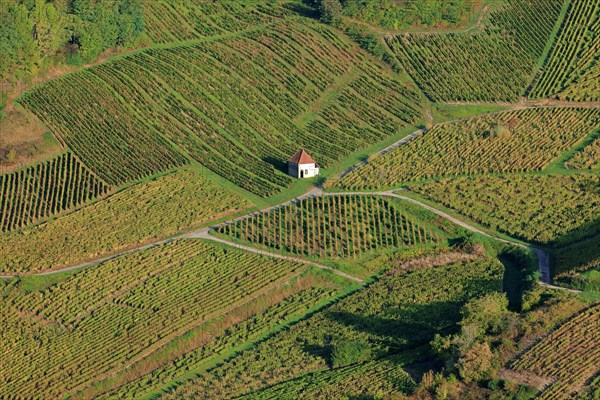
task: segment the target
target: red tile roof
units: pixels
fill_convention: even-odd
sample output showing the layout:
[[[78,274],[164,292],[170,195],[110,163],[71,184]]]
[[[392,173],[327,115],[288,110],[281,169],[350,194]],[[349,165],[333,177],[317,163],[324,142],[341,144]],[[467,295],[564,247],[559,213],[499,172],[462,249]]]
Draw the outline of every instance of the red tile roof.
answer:
[[[291,157],[288,161],[288,162],[298,164],[308,164],[315,163],[316,165],[316,162],[307,152],[302,149],[301,149]]]

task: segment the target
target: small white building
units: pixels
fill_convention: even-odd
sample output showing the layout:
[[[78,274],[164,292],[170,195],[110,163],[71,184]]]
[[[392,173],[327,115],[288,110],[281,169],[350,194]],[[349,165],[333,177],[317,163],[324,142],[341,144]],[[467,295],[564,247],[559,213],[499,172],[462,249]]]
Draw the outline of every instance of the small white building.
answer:
[[[288,161],[288,173],[292,176],[300,179],[313,177],[319,175],[319,167],[315,160],[305,151],[301,148],[297,153],[292,156]]]

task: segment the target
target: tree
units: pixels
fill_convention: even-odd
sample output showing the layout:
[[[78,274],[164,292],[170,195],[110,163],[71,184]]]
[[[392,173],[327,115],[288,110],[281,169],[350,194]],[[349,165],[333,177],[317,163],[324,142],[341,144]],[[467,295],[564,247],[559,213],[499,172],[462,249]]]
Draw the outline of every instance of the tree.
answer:
[[[367,345],[361,342],[353,341],[340,341],[334,344],[331,358],[333,367],[340,367],[368,360],[371,354]]]
[[[341,19],[343,12],[342,6],[339,0],[322,0],[320,8],[321,14],[321,20],[326,23],[336,24]]]
[[[503,293],[491,293],[480,298],[471,300],[464,306],[462,311],[463,317],[461,324],[463,330],[469,330],[473,329],[474,339],[481,338],[487,332],[497,332],[501,327],[505,317],[508,312],[508,301],[506,297]]]
[[[457,363],[457,367],[460,375],[467,383],[470,382],[479,381],[489,377],[493,368],[492,361],[494,356],[489,346],[489,344],[484,342],[485,343],[475,343],[470,349],[466,350]]]

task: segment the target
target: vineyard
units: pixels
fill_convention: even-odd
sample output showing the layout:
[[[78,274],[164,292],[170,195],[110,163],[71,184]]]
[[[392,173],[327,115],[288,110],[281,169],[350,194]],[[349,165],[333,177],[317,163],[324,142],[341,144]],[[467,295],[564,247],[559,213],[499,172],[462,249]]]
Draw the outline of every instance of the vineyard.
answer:
[[[558,248],[553,252],[554,260],[554,274],[558,277],[568,276],[573,272],[582,272],[600,268],[600,246],[598,246],[598,236],[593,238],[564,247]]]
[[[597,211],[600,207],[600,177],[592,175],[555,176],[541,175],[520,175],[515,174],[503,176],[465,177],[444,180],[410,187],[412,191],[441,204],[488,227],[530,242],[562,245],[596,234],[600,228]]]
[[[203,0],[189,0],[185,2],[171,2],[163,0],[143,2],[144,9],[146,32],[154,43],[163,43],[192,40],[222,35],[254,28],[258,25],[273,23],[290,12],[283,8],[256,1],[216,2],[207,2]]]
[[[28,92],[19,100],[25,107],[36,114],[44,124],[48,126],[61,143],[70,149],[95,173],[110,185],[118,185],[150,175],[185,163],[186,159],[175,150],[153,127],[141,120],[126,118],[128,106],[126,102],[118,98],[115,92],[105,85],[94,75],[85,69],[84,71],[43,84],[39,89]]]
[[[287,295],[277,303],[269,306],[262,311],[250,314],[248,318],[232,325],[226,323],[228,319],[221,321],[220,335],[216,336],[217,327],[211,324],[202,330],[211,332],[202,336],[207,338],[199,348],[184,354],[172,362],[158,368],[113,390],[106,390],[106,383],[102,381],[100,385],[103,389],[104,394],[100,397],[96,391],[86,390],[73,398],[88,397],[93,393],[93,397],[97,399],[136,398],[160,391],[177,381],[189,377],[189,371],[201,371],[206,369],[217,357],[225,355],[232,350],[250,342],[260,340],[266,332],[272,331],[274,324],[282,325],[304,314],[312,308],[329,299],[335,294],[334,290],[325,288],[314,287],[301,290],[296,293]],[[129,375],[126,370],[123,375],[127,379]]]
[[[393,393],[410,393],[416,385],[411,376],[398,365],[398,360],[392,358],[373,361],[361,364],[356,364],[333,370],[327,370],[282,383],[258,392],[239,397],[242,399],[254,399],[258,400],[267,399],[326,399],[353,398],[368,398],[393,399]]]
[[[109,186],[99,179],[84,166],[79,160],[69,153],[64,153],[51,160],[28,167],[12,173],[0,176],[0,231],[5,232],[20,229],[66,210],[70,210],[84,205],[92,200],[103,196],[108,192]]]
[[[10,399],[17,393],[22,397],[34,397],[56,398],[68,392],[87,386],[113,370],[123,368],[128,362],[141,358],[191,329],[231,311],[305,270],[304,265],[210,245],[198,240],[183,240],[139,253],[122,257],[98,267],[87,269],[43,291],[20,295],[15,290],[5,298],[0,306],[4,327],[0,335],[0,349],[3,355],[3,362],[0,366],[0,397]]]
[[[287,22],[226,39],[158,49],[149,49],[42,85],[21,98],[20,102],[44,121],[52,131],[100,176],[111,184],[120,184],[182,164],[192,159],[243,188],[265,198],[288,187],[293,180],[283,172],[288,158],[300,148],[306,148],[322,167],[327,167],[356,151],[395,135],[420,118],[420,94],[400,81],[387,67],[368,56],[347,38],[326,26],[307,21],[303,23]]]
[[[339,186],[346,189],[366,189],[395,186],[408,182],[453,175],[470,175],[494,172],[514,172],[542,170],[563,153],[582,141],[595,129],[600,125],[600,110],[592,108],[546,108],[542,109],[529,109],[491,114],[445,124],[438,124],[421,136],[396,149],[377,158],[347,175],[339,182]]]
[[[596,170],[600,169],[600,134],[591,142],[587,145],[581,150],[577,152],[574,156],[565,163],[565,167],[572,169],[577,169],[581,170],[588,169]]]
[[[578,314],[537,343],[510,366],[517,371],[528,371],[543,376],[552,378],[554,382],[537,397],[544,400],[569,398],[571,392],[600,371],[597,369],[600,364],[600,348],[597,344],[600,340],[600,305],[596,304]]]
[[[309,375],[336,367],[348,367],[349,376],[353,370],[360,373],[358,362],[376,360],[428,343],[436,332],[452,329],[460,319],[460,308],[468,299],[499,290],[501,285],[503,267],[496,261],[482,259],[473,261],[388,275],[366,288],[345,298],[332,306],[297,324],[293,327],[240,354],[229,361],[203,374],[164,397],[168,399],[182,398],[228,398],[261,390],[266,387],[298,378],[309,381]],[[353,387],[351,382],[340,382],[344,378],[332,372],[318,373],[315,378],[333,383],[337,381],[340,385],[325,389],[325,393],[334,393],[333,398],[340,398],[345,388]],[[360,353],[352,357],[343,357],[347,344],[351,344]],[[395,373],[400,375],[401,382],[406,382],[406,377],[398,367]],[[381,383],[383,388],[390,388],[389,384]]]
[[[574,101],[598,101],[599,99],[598,93],[600,93],[600,63],[591,66],[577,77],[573,81],[564,91],[557,95],[558,98]]]
[[[586,75],[588,70],[596,65],[597,59],[600,54],[600,42],[596,39],[600,31],[600,4],[594,0],[572,0],[569,4],[568,11],[557,38],[543,68],[528,97],[540,98],[553,96],[570,100],[597,100],[599,91],[591,92],[587,95],[583,92],[579,96],[575,93],[567,94],[562,92],[575,81]],[[588,81],[585,77],[582,81]]]
[[[561,12],[563,1],[531,0],[510,0],[506,5],[500,6],[492,12],[483,29],[461,33],[409,33],[387,38],[388,45],[429,98],[435,101],[515,101],[521,96],[532,77],[536,65],[543,52]]]
[[[360,258],[363,253],[383,249],[396,249],[400,247],[435,245],[439,240],[436,234],[430,232],[413,219],[410,213],[402,209],[402,205],[381,197],[364,195],[366,196],[329,196],[304,199],[297,203],[284,207],[280,207],[254,217],[240,219],[233,223],[222,225],[219,229],[219,233],[249,242],[299,255],[340,258]]]
[[[224,215],[249,207],[248,201],[238,195],[224,190],[198,172],[182,170],[124,190],[101,201],[62,217],[38,226],[27,228],[20,232],[9,232],[0,236],[0,249],[3,249],[0,264],[0,272],[28,272],[59,268],[90,258],[94,258],[129,247],[178,232],[189,227],[197,226]]]

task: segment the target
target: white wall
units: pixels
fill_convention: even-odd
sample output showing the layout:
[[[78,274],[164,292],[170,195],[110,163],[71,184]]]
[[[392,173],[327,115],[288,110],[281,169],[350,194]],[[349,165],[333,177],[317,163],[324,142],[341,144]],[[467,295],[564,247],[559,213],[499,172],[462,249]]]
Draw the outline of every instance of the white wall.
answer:
[[[301,176],[300,171],[304,171],[304,178],[308,178],[313,177],[319,175],[319,168],[313,163],[309,164],[301,164],[299,165],[298,178]]]

